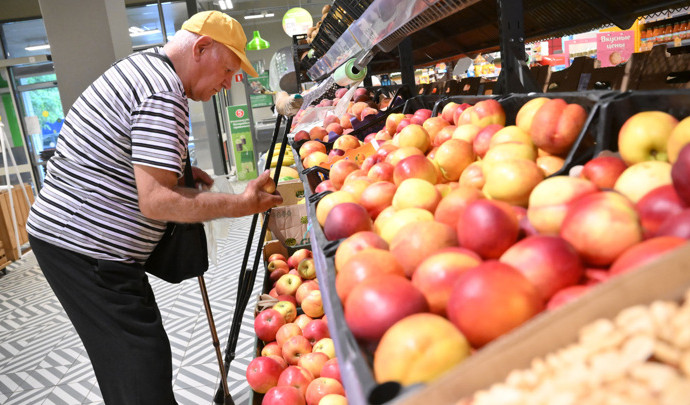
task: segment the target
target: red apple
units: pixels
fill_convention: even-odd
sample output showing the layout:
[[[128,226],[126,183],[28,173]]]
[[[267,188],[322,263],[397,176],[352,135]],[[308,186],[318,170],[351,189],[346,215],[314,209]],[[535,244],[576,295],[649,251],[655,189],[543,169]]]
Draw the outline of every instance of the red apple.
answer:
[[[343,267],[350,259],[353,255],[362,250],[370,248],[376,248],[384,250],[388,250],[388,243],[376,233],[372,231],[365,231],[353,234],[339,244],[335,254],[335,266],[336,272],[340,272]]]
[[[586,263],[595,266],[605,266],[611,264],[623,251],[642,240],[642,231],[637,213],[632,202],[624,196],[614,191],[601,191],[583,195],[572,202],[561,225],[560,235],[572,245]]]
[[[344,304],[353,288],[365,280],[374,276],[382,274],[390,274],[404,276],[405,274],[403,267],[393,253],[382,248],[376,248],[372,246],[352,253],[347,261],[342,264],[338,271],[335,282],[337,294]]]
[[[673,185],[680,199],[684,202],[685,206],[690,206],[690,175],[687,174],[690,173],[690,144],[683,146],[678,155],[677,160],[673,163],[671,174]]]
[[[303,259],[312,257],[312,252],[308,249],[305,248],[296,250],[289,258],[287,262],[290,268],[297,268],[298,265]]]
[[[537,289],[518,271],[509,265],[492,260],[484,262],[464,273],[455,284],[448,302],[447,312],[449,318],[475,348],[479,348],[522,324],[540,312],[544,306],[543,300]]]
[[[269,308],[262,311],[258,314],[254,321],[254,328],[258,338],[265,342],[270,342],[276,339],[276,332],[286,323],[284,318],[281,313],[274,309]]]
[[[294,142],[296,143],[300,141],[306,140],[310,140],[309,132],[303,130],[299,130],[301,131],[296,132],[294,136]]]
[[[267,343],[261,350],[261,356],[268,356],[273,355],[280,356],[281,360],[282,358],[282,350],[275,340],[271,342]]]
[[[667,218],[660,226],[657,232],[656,236],[675,236],[687,239],[690,239],[690,208],[686,208],[680,212]]]
[[[326,191],[336,191],[335,187],[330,179],[327,179],[322,181],[314,188],[314,192],[315,194]]]
[[[495,133],[505,127],[499,124],[490,124],[479,131],[472,142],[473,148],[476,155],[483,158],[488,150],[491,142],[491,139]]]
[[[419,289],[425,296],[429,305],[430,312],[440,315],[446,316],[446,308],[448,300],[454,284],[463,273],[481,263],[481,258],[474,252],[468,249],[457,247],[448,247],[437,251],[422,261],[413,273],[411,280],[413,285]]]
[[[425,156],[421,155],[412,155],[401,160],[394,166],[393,179],[395,185],[399,185],[404,180],[410,178],[419,178],[435,184],[437,177],[436,170],[433,163]]]
[[[311,353],[312,347],[307,338],[302,335],[296,335],[291,337],[284,342],[282,346],[282,355],[286,362],[290,365],[296,365],[300,357],[305,354]]]
[[[293,323],[295,324],[302,329],[310,322],[314,319],[305,314],[302,314],[297,316],[297,317]]]
[[[411,124],[411,118],[406,118],[408,117],[401,119],[396,128],[395,133],[396,134],[400,132],[407,126]]]
[[[473,250],[485,259],[497,259],[511,246],[516,242],[519,232],[519,223],[513,210],[509,204],[501,201],[483,199],[479,199],[469,203],[460,216],[456,226],[460,246]]]
[[[273,283],[277,282],[278,279],[289,272],[289,268],[279,268],[275,270],[274,270],[269,273],[269,278]]]
[[[339,365],[337,358],[332,358],[327,361],[324,365],[321,370],[321,377],[332,378],[342,383],[342,380],[340,372]]]
[[[288,339],[294,336],[302,335],[302,331],[300,327],[293,323],[287,323],[280,327],[276,333],[275,338],[277,343],[281,348],[281,354],[283,350],[283,346]]]
[[[458,106],[457,106],[453,112],[453,116],[452,123],[456,125],[457,127],[459,120],[459,118],[463,112],[465,110],[470,107],[471,107],[471,105],[467,103],[462,103]]]
[[[388,274],[381,274],[366,279],[354,287],[348,296],[345,305],[345,319],[355,338],[370,341],[376,341],[380,339],[388,328],[401,319],[411,314],[428,311],[428,306],[425,296],[407,279],[398,275]]]
[[[333,164],[329,172],[329,179],[333,185],[336,189],[340,189],[344,183],[345,179],[349,174],[355,170],[359,169],[359,165],[352,160],[346,159],[341,159],[334,163]]]
[[[345,395],[345,391],[341,383],[335,379],[323,377],[319,377],[314,379],[307,388],[306,397],[307,405],[319,405],[320,400],[325,396],[329,394],[334,394]]]
[[[287,263],[287,259],[283,254],[279,253],[274,253],[269,256],[267,260],[269,263],[275,260],[281,260]]]
[[[306,295],[302,301],[301,307],[305,314],[313,318],[318,318],[324,315],[324,310],[322,301],[321,290],[313,290]]]
[[[296,388],[292,386],[277,386],[270,389],[264,396],[261,403],[263,405],[306,405],[306,400],[304,395]]]
[[[298,366],[303,367],[311,373],[314,378],[318,378],[319,377],[324,364],[330,359],[325,353],[317,352],[313,352],[302,355],[298,361]]]
[[[330,337],[330,333],[328,328],[327,323],[320,319],[312,319],[303,329],[303,335],[309,340],[312,345],[318,341],[324,338]]]
[[[357,232],[364,231],[368,231],[372,230],[372,221],[366,209],[357,203],[351,202],[346,202],[334,206],[328,214],[325,221],[324,228],[324,234],[328,240],[335,240],[347,237]]]
[[[600,156],[591,160],[584,165],[580,176],[591,181],[593,183],[600,189],[609,188],[613,188],[617,179],[625,170],[627,166],[621,158],[614,156]]]
[[[441,117],[445,120],[450,123],[453,123],[453,117],[455,112],[460,106],[460,104],[451,101],[444,105],[444,106],[441,112]]]
[[[249,364],[245,372],[247,383],[252,389],[258,393],[266,393],[268,390],[277,385],[279,377],[283,370],[282,366],[275,360],[269,357],[265,357],[261,356],[253,359]]]
[[[686,239],[674,236],[659,236],[646,240],[631,247],[621,254],[611,266],[610,271],[610,275],[615,275],[625,273],[655,260],[662,255],[688,242]]]
[[[531,124],[526,131],[520,124],[517,125],[530,134],[534,143],[538,148],[555,155],[567,153],[579,135],[584,125],[587,118],[587,112],[583,107],[577,104],[569,104],[562,99],[557,98],[547,100],[540,106],[531,119]]]
[[[458,246],[457,234],[455,228],[446,224],[435,221],[419,221],[407,224],[402,227],[391,241],[390,246],[390,251],[396,258],[403,267],[407,276],[411,277],[419,265],[428,257],[439,250],[448,247],[454,247]]]
[[[435,220],[446,224],[455,227],[461,214],[470,202],[483,198],[482,192],[472,187],[464,186],[459,186],[451,191],[441,199],[434,213]]]
[[[400,123],[404,118],[404,114],[398,113],[390,113],[386,119],[385,126],[386,131],[390,134],[392,135],[396,133],[397,132],[397,128]]]
[[[395,166],[388,162],[383,161],[379,161],[372,166],[367,172],[367,177],[375,181],[381,181],[392,182],[394,178],[394,174]]]
[[[574,248],[560,236],[536,235],[525,238],[512,246],[500,257],[500,262],[508,264],[516,269],[535,286],[545,301],[549,300],[557,291],[577,283],[584,273],[584,265]]]
[[[365,189],[360,196],[359,204],[363,206],[367,211],[371,219],[375,220],[382,210],[391,205],[397,186],[391,182],[387,181],[376,181],[365,188]]]
[[[396,140],[399,147],[415,147],[425,153],[430,149],[431,143],[431,139],[427,131],[420,124],[410,124],[401,130],[394,138],[394,143]]]
[[[269,272],[273,272],[273,271],[278,269],[283,268],[287,271],[289,270],[289,267],[286,261],[277,259],[268,262],[267,268]]]
[[[317,281],[313,279],[309,279],[311,280],[304,281],[298,288],[295,295],[296,302],[299,306],[308,293],[314,290],[319,290],[319,285]],[[314,260],[312,259],[305,259],[304,263],[309,260]],[[312,264],[313,266],[313,261]]]
[[[637,202],[635,207],[639,215],[643,231],[644,238],[649,238],[655,235],[663,222],[669,217],[679,213],[684,209],[684,205],[678,196],[673,185],[665,185],[656,188],[646,194]]]
[[[303,397],[306,395],[307,386],[314,379],[310,372],[302,367],[291,365],[281,372],[277,387],[286,386],[293,387],[297,389]]]
[[[563,289],[554,294],[547,304],[546,309],[551,310],[555,309],[569,302],[573,301],[591,289],[592,285],[574,285]]]

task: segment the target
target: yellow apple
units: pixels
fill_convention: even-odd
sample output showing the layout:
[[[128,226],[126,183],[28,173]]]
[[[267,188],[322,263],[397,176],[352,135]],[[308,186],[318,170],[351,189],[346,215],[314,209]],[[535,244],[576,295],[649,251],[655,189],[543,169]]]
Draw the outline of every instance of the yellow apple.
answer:
[[[485,182],[482,192],[489,198],[506,202],[513,205],[527,206],[530,194],[535,186],[544,179],[544,174],[534,161],[525,159],[506,159],[500,161],[484,162],[483,169]]]
[[[645,161],[631,165],[617,178],[614,189],[629,198],[633,203],[637,203],[642,197],[650,191],[658,187],[672,183],[671,176],[671,164],[664,161]]]
[[[686,144],[690,143],[690,117],[686,117],[676,125],[672,131],[667,143],[668,161],[673,164],[676,160],[680,151]]]
[[[645,111],[636,114],[627,119],[619,131],[618,140],[618,148],[622,158],[629,165],[649,160],[668,161],[667,144],[673,130],[678,123],[677,119],[668,113],[660,111]]]

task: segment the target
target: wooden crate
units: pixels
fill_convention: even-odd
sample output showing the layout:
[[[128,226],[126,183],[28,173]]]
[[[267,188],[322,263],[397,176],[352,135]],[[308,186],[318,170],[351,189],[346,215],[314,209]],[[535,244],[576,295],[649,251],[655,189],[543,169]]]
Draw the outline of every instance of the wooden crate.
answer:
[[[28,242],[28,235],[26,231],[26,222],[28,217],[30,206],[34,200],[33,192],[29,184],[22,185],[16,185],[10,190],[5,189],[0,191],[0,241],[2,244],[4,252],[8,260],[17,260],[20,256],[19,248]],[[10,191],[12,194],[13,203],[19,238],[19,246],[17,246],[10,207]],[[26,190],[29,200],[28,204],[23,192],[22,187]]]

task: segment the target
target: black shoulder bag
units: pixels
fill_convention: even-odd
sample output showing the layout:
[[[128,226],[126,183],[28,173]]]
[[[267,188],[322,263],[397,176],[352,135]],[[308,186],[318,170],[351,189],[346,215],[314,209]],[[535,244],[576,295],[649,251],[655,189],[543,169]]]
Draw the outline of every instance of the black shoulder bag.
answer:
[[[203,275],[208,268],[208,255],[205,231],[203,223],[177,223],[169,222],[162,238],[144,265],[145,271],[171,283],[179,283],[183,280]],[[195,186],[188,152],[184,172],[184,180],[185,186],[194,188]]]

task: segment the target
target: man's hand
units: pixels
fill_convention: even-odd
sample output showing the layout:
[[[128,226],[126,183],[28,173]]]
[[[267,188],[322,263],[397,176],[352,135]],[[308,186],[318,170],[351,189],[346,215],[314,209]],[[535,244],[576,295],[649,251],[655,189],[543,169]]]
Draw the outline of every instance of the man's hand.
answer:
[[[259,208],[258,212],[262,212],[274,207],[282,203],[283,199],[277,191],[270,193],[263,191],[273,183],[273,180],[270,176],[270,171],[266,170],[255,179],[249,182],[244,193],[246,198],[250,201],[256,201],[256,206]]]

